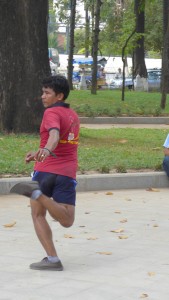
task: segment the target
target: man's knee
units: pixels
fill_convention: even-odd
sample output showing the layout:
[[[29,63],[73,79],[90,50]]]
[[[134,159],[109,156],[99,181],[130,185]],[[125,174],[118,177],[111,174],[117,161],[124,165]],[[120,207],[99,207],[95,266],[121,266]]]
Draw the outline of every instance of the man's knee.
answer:
[[[68,228],[72,226],[74,222],[74,218],[72,219],[64,220],[60,220],[60,223],[63,227]]]
[[[46,209],[43,207],[42,206],[40,203],[34,200],[32,200],[30,201],[31,207],[31,213],[33,220],[37,219],[39,217],[45,217],[46,215]]]

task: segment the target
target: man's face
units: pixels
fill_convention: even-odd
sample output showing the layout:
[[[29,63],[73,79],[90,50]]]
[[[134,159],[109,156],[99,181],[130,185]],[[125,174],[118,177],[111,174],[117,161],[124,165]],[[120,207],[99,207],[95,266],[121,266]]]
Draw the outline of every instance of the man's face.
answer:
[[[43,86],[42,90],[42,94],[41,99],[42,97],[42,102],[45,108],[46,108],[54,104],[59,101],[62,101],[63,97],[63,95],[64,94],[60,93],[56,95],[56,93],[52,90],[54,89],[48,88],[44,88]]]

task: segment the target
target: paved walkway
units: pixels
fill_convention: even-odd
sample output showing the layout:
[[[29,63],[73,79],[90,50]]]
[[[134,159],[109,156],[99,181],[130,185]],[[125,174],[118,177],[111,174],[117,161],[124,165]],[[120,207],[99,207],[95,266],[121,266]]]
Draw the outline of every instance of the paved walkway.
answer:
[[[29,269],[29,264],[43,258],[45,254],[36,238],[31,220],[29,202],[27,198],[12,195],[0,196],[0,247],[1,251],[0,262],[0,291],[0,300],[7,300],[52,300],[56,299],[83,300],[135,300],[139,299],[160,300],[168,300],[169,294],[168,278],[169,274],[169,206],[168,189],[156,189],[149,191],[143,190],[120,190],[78,193],[77,196],[76,220],[73,227],[68,229],[63,228],[49,217],[48,218],[54,234],[54,240],[65,269],[63,272],[35,271]],[[3,224],[16,222],[14,227],[4,227]]]

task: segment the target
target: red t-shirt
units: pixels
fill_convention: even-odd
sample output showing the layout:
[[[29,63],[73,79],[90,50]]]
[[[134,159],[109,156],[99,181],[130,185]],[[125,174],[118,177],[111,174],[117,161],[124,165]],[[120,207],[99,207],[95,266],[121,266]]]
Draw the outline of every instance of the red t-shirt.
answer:
[[[52,173],[66,176],[76,179],[76,173],[78,164],[77,157],[77,152],[79,136],[79,119],[76,113],[71,109],[67,103],[61,102],[62,103],[57,103],[51,107],[50,107],[45,110],[40,128],[40,148],[46,147],[45,146],[49,137],[49,130],[54,129],[59,130],[60,134],[60,140],[57,146],[53,151],[56,157],[50,155],[42,162],[36,162],[35,165],[34,170],[39,171]]]

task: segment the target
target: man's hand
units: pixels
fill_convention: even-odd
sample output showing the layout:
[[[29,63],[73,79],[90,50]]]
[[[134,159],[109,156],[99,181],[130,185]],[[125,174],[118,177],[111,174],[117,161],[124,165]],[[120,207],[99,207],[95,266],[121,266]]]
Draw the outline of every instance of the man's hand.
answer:
[[[169,148],[164,148],[164,154],[165,156],[169,156]]]
[[[50,151],[46,149],[40,148],[35,154],[34,159],[39,162],[43,162],[50,154]]]
[[[35,161],[35,153],[37,152],[33,152],[32,151],[28,152],[25,158],[25,162],[28,163],[31,161]]]

